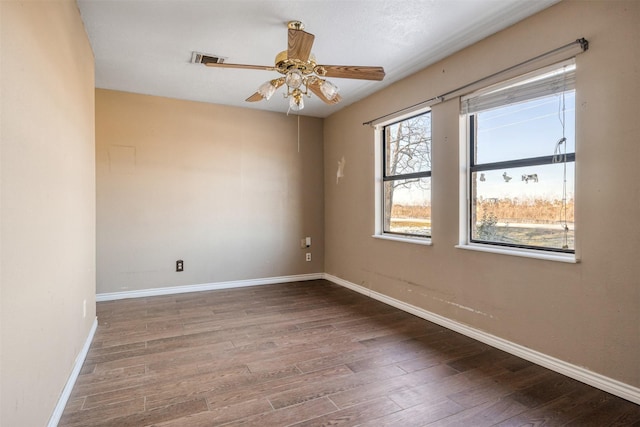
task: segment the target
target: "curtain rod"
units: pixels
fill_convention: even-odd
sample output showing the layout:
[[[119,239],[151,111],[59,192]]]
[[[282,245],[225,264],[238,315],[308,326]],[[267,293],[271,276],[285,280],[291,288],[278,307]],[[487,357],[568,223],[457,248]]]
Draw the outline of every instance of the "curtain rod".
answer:
[[[426,107],[444,101],[453,94],[463,91],[479,84],[495,78],[514,70],[557,54],[569,48],[577,47],[581,50],[576,53],[581,53],[589,49],[589,42],[584,38],[580,38],[572,42],[544,53],[532,58],[519,63],[464,85],[435,97],[384,115],[363,123],[363,125],[372,125],[381,120],[398,114],[404,112],[409,112],[417,109],[421,107]],[[561,59],[567,59],[572,56],[569,56]]]

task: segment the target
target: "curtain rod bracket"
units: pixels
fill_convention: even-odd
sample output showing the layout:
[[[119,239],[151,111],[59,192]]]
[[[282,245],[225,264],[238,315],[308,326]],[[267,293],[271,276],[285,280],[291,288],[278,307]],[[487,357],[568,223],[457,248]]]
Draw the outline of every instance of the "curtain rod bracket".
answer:
[[[589,42],[585,38],[581,38],[576,40],[576,43],[579,43],[583,51],[587,51],[589,47]]]

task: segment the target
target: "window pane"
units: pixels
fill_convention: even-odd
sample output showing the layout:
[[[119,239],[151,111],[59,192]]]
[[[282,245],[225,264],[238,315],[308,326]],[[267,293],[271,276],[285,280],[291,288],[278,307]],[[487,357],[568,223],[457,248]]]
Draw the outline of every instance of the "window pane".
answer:
[[[385,145],[384,149],[385,155],[385,176],[392,176],[427,171],[431,171],[431,113],[429,112],[385,127],[384,137]]]
[[[397,233],[427,237],[431,235],[431,177],[427,178],[420,178],[405,180],[384,181],[384,232]]]
[[[474,164],[487,163],[553,155],[558,141],[563,137],[562,121],[563,115],[562,111],[563,95],[553,95],[534,100],[502,107],[477,113],[475,117],[477,122]],[[564,94],[566,147],[561,147],[563,152],[571,153],[575,152],[575,91],[571,91]]]
[[[566,164],[566,192],[564,192],[564,163],[478,172],[472,173],[471,239],[475,240],[513,245],[541,247],[557,249],[574,250],[574,174],[575,164],[571,162]]]

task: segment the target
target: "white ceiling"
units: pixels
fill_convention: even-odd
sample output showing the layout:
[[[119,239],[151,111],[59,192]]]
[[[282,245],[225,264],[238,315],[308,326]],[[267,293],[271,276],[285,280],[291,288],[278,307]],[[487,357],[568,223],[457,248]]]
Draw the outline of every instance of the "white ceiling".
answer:
[[[224,62],[272,66],[277,53],[287,49],[287,21],[300,19],[305,25],[305,31],[316,35],[313,51],[319,64],[369,66],[383,66],[387,74],[383,82],[331,78],[340,89],[343,101],[333,106],[326,105],[313,95],[306,100],[303,115],[324,117],[374,92],[559,1],[558,0],[254,0],[77,0],[95,56],[97,87],[153,95],[281,112],[287,112],[288,104],[282,97],[282,88],[268,101],[249,103],[244,101],[263,82],[279,76],[275,71],[212,68],[190,62],[192,50],[228,58]]]

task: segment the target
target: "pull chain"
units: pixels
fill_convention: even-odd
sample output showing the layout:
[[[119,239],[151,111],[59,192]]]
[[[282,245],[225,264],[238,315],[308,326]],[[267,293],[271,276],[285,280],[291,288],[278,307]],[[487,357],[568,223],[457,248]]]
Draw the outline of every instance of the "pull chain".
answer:
[[[297,145],[298,153],[300,153],[300,116],[298,113],[297,118]]]

